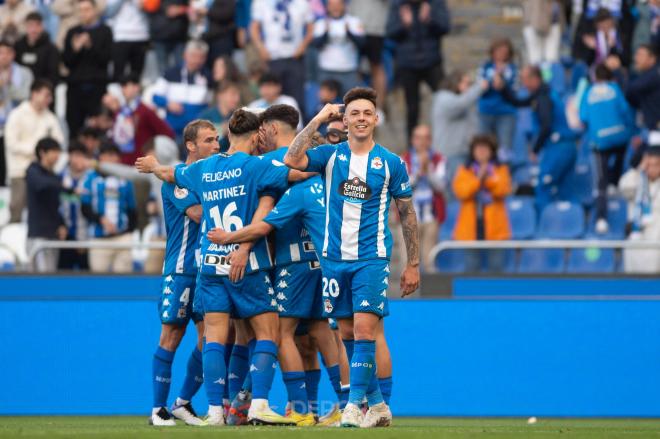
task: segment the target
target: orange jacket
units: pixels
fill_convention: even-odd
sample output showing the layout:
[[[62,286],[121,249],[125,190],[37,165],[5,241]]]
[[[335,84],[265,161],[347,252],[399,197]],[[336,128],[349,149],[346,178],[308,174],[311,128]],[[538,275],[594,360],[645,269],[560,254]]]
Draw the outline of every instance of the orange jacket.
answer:
[[[493,202],[483,207],[485,240],[505,240],[510,239],[511,233],[505,201],[505,197],[511,192],[511,179],[507,166],[499,165],[495,167],[493,175],[484,180],[484,187],[492,194]],[[481,183],[477,176],[471,169],[461,166],[458,170],[453,181],[453,190],[456,197],[461,203],[460,208],[453,235],[454,240],[477,240],[477,203],[475,198],[481,187]]]

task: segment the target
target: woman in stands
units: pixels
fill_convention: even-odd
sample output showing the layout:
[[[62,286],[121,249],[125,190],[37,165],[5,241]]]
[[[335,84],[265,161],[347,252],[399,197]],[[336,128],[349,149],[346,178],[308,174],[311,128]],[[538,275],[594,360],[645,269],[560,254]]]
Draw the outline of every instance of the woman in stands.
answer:
[[[508,167],[499,162],[497,151],[498,147],[496,139],[489,135],[477,135],[471,140],[469,157],[465,164],[459,168],[453,181],[453,190],[456,197],[460,202],[460,209],[453,235],[454,240],[506,240],[511,238],[511,232],[504,198],[511,193],[511,180]],[[480,251],[466,251],[466,271],[479,271],[481,264],[482,254],[487,260],[487,268],[491,271],[502,271],[504,264],[504,252],[500,250]]]

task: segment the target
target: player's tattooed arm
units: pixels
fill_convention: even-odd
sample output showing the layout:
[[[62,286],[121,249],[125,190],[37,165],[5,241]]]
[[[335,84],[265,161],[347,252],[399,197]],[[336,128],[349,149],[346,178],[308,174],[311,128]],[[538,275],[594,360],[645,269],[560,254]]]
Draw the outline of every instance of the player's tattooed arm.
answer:
[[[284,158],[284,162],[288,167],[302,171],[306,169],[308,165],[308,160],[305,152],[312,146],[314,137],[320,126],[332,118],[342,114],[343,110],[343,105],[333,104],[326,104],[323,108],[295,138],[289,148]]]
[[[419,287],[419,260],[420,254],[418,226],[416,213],[410,196],[406,198],[399,198],[395,199],[400,218],[407,255],[407,265],[401,277],[401,287],[402,297],[412,293]]]

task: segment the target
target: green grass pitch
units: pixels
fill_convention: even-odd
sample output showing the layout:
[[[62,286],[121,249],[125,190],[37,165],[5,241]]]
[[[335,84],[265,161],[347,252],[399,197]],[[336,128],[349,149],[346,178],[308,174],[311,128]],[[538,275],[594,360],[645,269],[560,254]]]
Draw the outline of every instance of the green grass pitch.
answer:
[[[617,438],[660,438],[660,420],[634,419],[609,420],[595,419],[540,419],[535,425],[528,425],[526,419],[514,418],[459,419],[453,418],[395,418],[395,424],[390,428],[363,430],[356,429],[268,427],[247,427],[197,428],[181,426],[166,428],[155,428],[147,425],[147,417],[66,417],[0,417],[0,438],[75,438],[88,437],[96,439],[133,437],[146,438],[193,438],[216,437],[260,439],[279,438],[284,439],[311,438],[315,439],[360,438],[420,438],[461,439],[486,437],[491,438],[582,438],[588,439]]]

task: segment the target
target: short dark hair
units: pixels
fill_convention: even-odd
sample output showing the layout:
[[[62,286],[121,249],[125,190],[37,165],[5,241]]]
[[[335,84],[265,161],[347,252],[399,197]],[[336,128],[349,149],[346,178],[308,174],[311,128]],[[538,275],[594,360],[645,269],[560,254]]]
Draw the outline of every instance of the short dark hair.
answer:
[[[69,155],[76,153],[79,153],[89,157],[89,153],[86,147],[81,142],[77,141],[73,140],[75,141],[71,141],[69,145],[68,150]]]
[[[594,72],[594,76],[596,80],[606,81],[610,81],[614,78],[614,74],[613,73],[605,64],[601,63],[599,63],[595,68]]]
[[[12,49],[10,50],[15,50],[14,45],[12,42],[6,39],[2,39],[1,41],[0,39],[0,47],[6,47]]]
[[[35,150],[35,154],[38,160],[40,160],[43,154],[48,151],[55,150],[60,150],[62,149],[59,143],[54,139],[50,137],[41,138],[37,143]]]
[[[223,93],[228,90],[232,88],[237,89],[240,93],[240,86],[238,83],[231,81],[222,81],[217,85],[216,90],[216,94]]]
[[[79,0],[76,2],[80,3],[84,2],[88,2],[92,4],[95,8],[97,5],[97,4],[95,0]]]
[[[43,22],[43,18],[41,14],[39,12],[33,11],[28,14],[25,19],[26,22],[31,21],[36,21],[41,23]]]
[[[370,101],[376,108],[377,97],[377,93],[373,88],[367,87],[355,87],[351,89],[344,95],[343,100],[344,105],[347,106],[352,102],[356,100],[364,99]]]
[[[340,93],[341,89],[341,85],[337,80],[331,79],[327,79],[323,81],[322,81],[319,86],[321,88],[326,88],[333,92],[338,96]]]
[[[510,62],[513,58],[515,53],[514,48],[512,41],[508,38],[494,38],[491,42],[488,53],[491,58],[493,57],[495,50],[501,47],[505,47],[509,50],[509,55],[506,60]]]
[[[40,91],[45,88],[47,88],[52,94],[53,92],[53,85],[50,81],[46,79],[38,78],[33,81],[30,87],[30,93],[32,93]]]
[[[92,137],[96,139],[99,139],[103,137],[103,131],[98,128],[86,126],[84,126],[79,130],[78,134],[79,136],[88,137]]]
[[[531,74],[536,77],[542,81],[543,81],[543,75],[542,71],[540,67],[536,65],[528,65],[524,68],[528,69]]]
[[[136,84],[140,85],[140,76],[135,73],[132,73],[124,75],[123,76],[119,78],[119,83],[122,87],[130,83]]]
[[[448,90],[456,94],[460,93],[459,85],[466,73],[464,70],[457,69],[452,71],[441,80],[440,88],[444,90]]]
[[[184,145],[189,141],[194,143],[196,141],[198,134],[200,130],[206,128],[211,129],[215,129],[215,126],[209,120],[203,119],[195,119],[187,124],[184,128],[183,133],[183,139]]]
[[[259,80],[259,85],[268,84],[266,83],[276,84],[281,86],[282,82],[279,76],[273,73],[269,72],[263,74]]]
[[[101,145],[99,149],[99,155],[108,154],[121,155],[121,151],[117,145],[114,142],[110,141],[106,141],[101,144]]]
[[[658,54],[658,50],[652,45],[647,43],[644,43],[637,46],[636,50],[643,49],[649,52],[652,56],[657,58]]]
[[[601,7],[597,11],[594,17],[594,23],[599,23],[603,21],[609,20],[614,18],[612,14],[609,9]]]
[[[659,157],[660,155],[660,146],[652,145],[653,146],[649,146],[644,153],[645,155],[653,157]]]
[[[477,145],[485,145],[489,147],[491,151],[491,161],[497,162],[498,160],[497,152],[498,148],[498,143],[496,137],[490,134],[476,134],[471,140],[469,147],[469,155],[468,164],[474,162],[474,150]]]
[[[228,123],[229,132],[234,135],[241,136],[258,130],[260,125],[260,118],[254,113],[250,111],[242,109],[237,109],[232,115]]]
[[[259,115],[260,123],[264,123],[274,121],[278,121],[284,123],[295,130],[297,128],[300,118],[299,112],[292,106],[284,104],[271,105]]]

